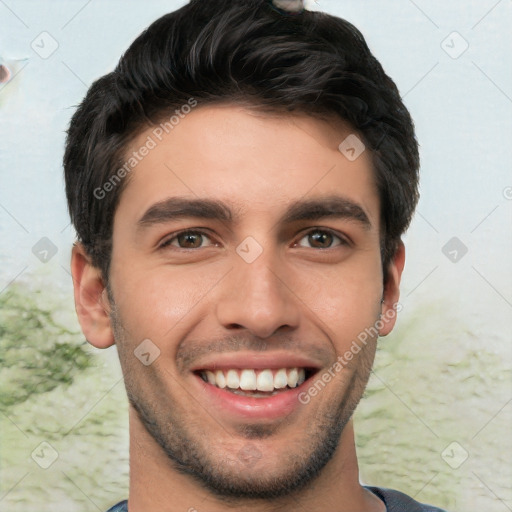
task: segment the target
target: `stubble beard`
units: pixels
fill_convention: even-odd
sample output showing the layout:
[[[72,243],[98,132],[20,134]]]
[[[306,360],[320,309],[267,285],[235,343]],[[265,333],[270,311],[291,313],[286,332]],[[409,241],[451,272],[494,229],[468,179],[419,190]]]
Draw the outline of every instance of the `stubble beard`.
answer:
[[[359,354],[350,380],[343,393],[334,396],[318,410],[304,433],[300,442],[294,442],[280,459],[279,467],[270,468],[264,465],[265,460],[245,459],[238,453],[220,455],[215,448],[216,440],[211,431],[198,431],[194,424],[187,423],[185,416],[180,410],[179,402],[168,393],[160,398],[151,393],[152,387],[139,378],[145,369],[133,354],[133,347],[121,322],[114,303],[111,314],[112,325],[122,367],[128,399],[143,426],[167,456],[174,470],[195,480],[200,486],[220,499],[230,503],[246,500],[278,500],[307,489],[313,482],[332,458],[339,444],[341,436],[364,392],[371,370],[376,348],[371,342],[364,346]],[[247,424],[237,429],[236,435],[246,440],[246,446],[251,446],[251,440],[268,438],[279,431],[279,426],[256,424]],[[191,404],[200,407],[198,401],[190,400]],[[224,430],[219,426],[221,433],[225,434]]]

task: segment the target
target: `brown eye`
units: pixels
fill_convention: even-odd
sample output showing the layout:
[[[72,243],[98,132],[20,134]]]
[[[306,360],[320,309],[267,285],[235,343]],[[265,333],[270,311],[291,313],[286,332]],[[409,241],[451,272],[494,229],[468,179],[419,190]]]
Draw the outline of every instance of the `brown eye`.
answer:
[[[202,240],[202,235],[197,233],[185,233],[177,236],[176,239],[178,241],[178,245],[183,248],[197,248],[201,246]]]
[[[177,247],[183,249],[195,249],[207,246],[212,245],[210,238],[204,233],[197,231],[184,231],[167,239],[160,247],[162,248],[170,246]],[[209,242],[205,246],[205,241]]]
[[[326,249],[330,248],[334,246],[343,245],[347,243],[338,236],[331,232],[326,230],[315,230],[311,231],[301,238],[298,245],[304,247],[308,247],[308,245],[304,245],[300,242],[306,240],[310,248]],[[337,241],[339,243],[334,243]]]

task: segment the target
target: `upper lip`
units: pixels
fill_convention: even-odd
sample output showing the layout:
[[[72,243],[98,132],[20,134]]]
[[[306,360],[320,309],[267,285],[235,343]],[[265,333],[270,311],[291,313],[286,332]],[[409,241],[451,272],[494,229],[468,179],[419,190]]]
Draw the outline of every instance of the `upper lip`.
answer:
[[[193,365],[191,371],[210,370],[215,370],[219,369],[223,370],[232,369],[259,369],[302,368],[306,368],[314,370],[318,370],[321,366],[319,362],[307,357],[297,354],[282,352],[275,352],[255,353],[247,352],[243,353],[237,352],[220,354],[206,358]]]

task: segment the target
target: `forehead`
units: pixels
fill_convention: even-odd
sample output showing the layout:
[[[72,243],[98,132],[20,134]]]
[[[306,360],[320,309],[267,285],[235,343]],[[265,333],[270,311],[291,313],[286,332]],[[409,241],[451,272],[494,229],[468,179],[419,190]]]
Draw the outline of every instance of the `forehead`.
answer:
[[[323,121],[304,115],[271,115],[235,105],[198,106],[185,115],[174,116],[173,121],[149,128],[139,135],[127,150],[126,159],[138,157],[120,201],[119,209],[127,210],[127,204],[134,216],[141,215],[153,204],[172,196],[199,198],[215,198],[231,205],[238,214],[253,213],[270,216],[278,209],[301,198],[309,198],[337,193],[362,205],[373,225],[378,219],[378,198],[369,151],[365,151],[353,161],[338,148],[342,142],[355,135],[347,125],[340,121]]]

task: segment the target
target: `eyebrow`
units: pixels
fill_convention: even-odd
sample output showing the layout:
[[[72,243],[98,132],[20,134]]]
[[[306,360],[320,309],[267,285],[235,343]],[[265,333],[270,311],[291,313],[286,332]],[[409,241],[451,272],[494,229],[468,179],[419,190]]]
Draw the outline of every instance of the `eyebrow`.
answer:
[[[221,221],[225,223],[232,223],[237,221],[243,208],[238,208],[234,211],[222,201],[210,199],[192,199],[180,197],[170,197],[151,206],[142,216],[137,223],[140,230],[151,226],[185,218],[194,218]],[[345,197],[334,195],[324,197],[297,201],[288,206],[283,216],[279,219],[278,223],[285,224],[290,224],[294,222],[309,220],[316,220],[324,218],[337,218],[355,221],[367,230],[371,229],[372,225],[367,214],[361,205]]]

